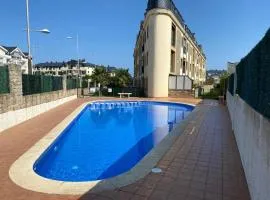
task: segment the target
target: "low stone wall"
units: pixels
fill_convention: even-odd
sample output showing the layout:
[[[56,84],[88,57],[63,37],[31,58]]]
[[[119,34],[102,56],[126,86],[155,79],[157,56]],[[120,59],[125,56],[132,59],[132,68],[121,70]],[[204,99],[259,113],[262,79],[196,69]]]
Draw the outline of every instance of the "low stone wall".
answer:
[[[15,65],[10,65],[9,68],[10,92],[9,94],[0,95],[0,132],[4,130],[36,116],[51,109],[64,103],[77,98],[77,89],[70,90],[66,90],[66,78],[63,79],[63,90],[51,92],[46,93],[23,96],[22,89],[22,76],[20,67]]]
[[[253,200],[268,200],[270,195],[270,152],[270,121],[257,112],[244,101],[237,95],[233,96],[227,91],[227,103],[231,118],[232,122],[232,125],[240,153],[242,162],[244,169],[249,188],[250,193]]]
[[[14,111],[38,105],[47,103],[68,97],[73,96],[77,97],[77,91],[76,89],[74,90],[69,90],[65,91],[63,90],[45,93],[40,94],[36,94],[24,96],[15,96],[11,94],[12,95],[0,95],[0,114],[6,113],[12,111]]]
[[[178,98],[176,97],[181,98],[194,98],[194,91],[190,90],[169,90],[169,97],[173,97]]]
[[[37,116],[45,112],[62,104],[75,99],[78,97],[75,95],[71,95],[73,96],[65,97],[61,98],[56,100],[41,104],[38,104],[34,106],[30,106],[22,109],[11,111],[1,114],[0,115],[0,133],[5,130],[11,127],[21,123],[32,118]]]

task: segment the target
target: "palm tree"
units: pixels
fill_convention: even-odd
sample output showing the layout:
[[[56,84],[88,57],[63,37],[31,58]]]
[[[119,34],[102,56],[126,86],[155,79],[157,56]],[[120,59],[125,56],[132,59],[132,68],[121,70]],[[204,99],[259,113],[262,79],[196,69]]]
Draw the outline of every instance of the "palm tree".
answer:
[[[129,86],[132,81],[132,78],[130,74],[128,69],[124,69],[120,68],[115,71],[115,77],[113,77],[113,85],[115,85],[117,87],[125,87]]]
[[[99,84],[103,87],[108,85],[110,81],[109,82],[110,77],[108,73],[105,68],[101,67],[97,67],[93,72],[93,73],[90,78],[91,78],[91,81]]]

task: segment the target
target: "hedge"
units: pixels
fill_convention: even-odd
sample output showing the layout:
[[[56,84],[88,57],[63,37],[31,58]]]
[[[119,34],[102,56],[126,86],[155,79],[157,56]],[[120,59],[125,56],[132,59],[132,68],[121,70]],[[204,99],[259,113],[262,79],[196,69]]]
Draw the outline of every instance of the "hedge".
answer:
[[[265,36],[246,57],[242,59],[240,63],[236,66],[237,78],[237,92],[241,98],[258,112],[264,116],[270,119],[270,28]]]
[[[5,94],[10,92],[9,87],[9,75],[8,66],[1,66],[0,69],[0,94]]]

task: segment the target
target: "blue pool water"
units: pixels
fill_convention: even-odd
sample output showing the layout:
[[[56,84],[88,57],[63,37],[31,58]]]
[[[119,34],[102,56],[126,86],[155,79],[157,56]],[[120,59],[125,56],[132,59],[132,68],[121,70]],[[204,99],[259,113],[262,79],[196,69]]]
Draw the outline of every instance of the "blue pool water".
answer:
[[[33,166],[36,173],[43,177],[55,180],[64,181],[77,182],[99,180],[110,178],[130,170],[134,166],[155,146],[172,130],[175,125],[180,123],[193,109],[193,106],[171,103],[147,102],[97,102],[87,106],[40,157]]]

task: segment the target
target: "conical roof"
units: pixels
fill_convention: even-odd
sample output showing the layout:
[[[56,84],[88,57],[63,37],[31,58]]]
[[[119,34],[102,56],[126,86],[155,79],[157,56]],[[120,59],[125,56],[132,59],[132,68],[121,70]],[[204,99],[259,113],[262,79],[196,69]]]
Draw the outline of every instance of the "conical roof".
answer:
[[[148,0],[148,3],[146,11],[147,12],[153,9],[160,8],[169,10],[176,16],[180,23],[181,23],[184,27],[185,23],[182,16],[172,0]]]

